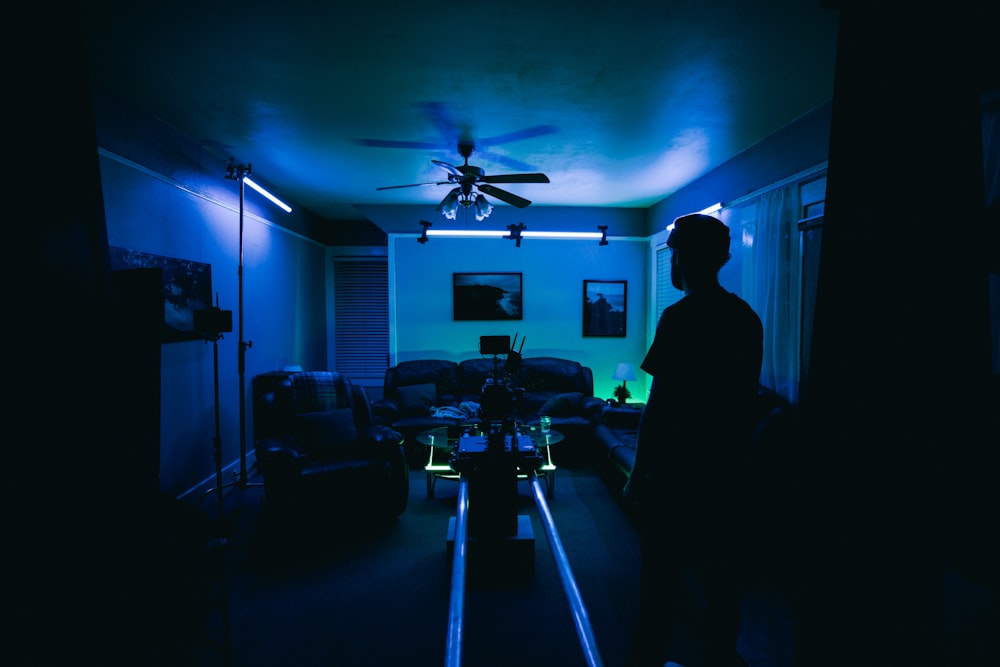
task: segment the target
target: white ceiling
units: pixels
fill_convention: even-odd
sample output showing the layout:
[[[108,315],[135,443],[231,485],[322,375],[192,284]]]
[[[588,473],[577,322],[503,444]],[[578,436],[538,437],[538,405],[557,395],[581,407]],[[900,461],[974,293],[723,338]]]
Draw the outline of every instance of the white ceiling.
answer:
[[[93,82],[102,89],[139,105],[223,158],[251,164],[254,177],[280,195],[333,222],[364,219],[354,205],[426,204],[430,213],[451,187],[439,185],[378,191],[378,187],[441,181],[448,175],[430,160],[462,165],[456,144],[463,135],[475,140],[476,149],[469,161],[491,175],[543,171],[551,183],[500,185],[540,206],[646,207],[659,200],[832,97],[838,12],[820,8],[820,0],[715,0],[660,2],[649,0],[506,0],[502,2],[426,3],[392,0],[347,3],[178,0],[168,3],[96,0],[87,3]]]

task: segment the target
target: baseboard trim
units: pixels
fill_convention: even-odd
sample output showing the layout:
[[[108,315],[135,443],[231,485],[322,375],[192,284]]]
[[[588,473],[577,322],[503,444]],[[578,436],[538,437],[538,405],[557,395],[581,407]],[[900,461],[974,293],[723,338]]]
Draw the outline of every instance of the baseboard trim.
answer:
[[[216,475],[213,473],[196,484],[176,496],[176,500],[183,500],[203,495],[216,487]],[[225,484],[231,484],[236,481],[240,466],[240,460],[238,458],[222,468],[222,478]],[[255,452],[247,452],[247,467],[248,477],[251,477],[253,472],[256,468],[256,461]],[[226,487],[227,490],[233,486]]]

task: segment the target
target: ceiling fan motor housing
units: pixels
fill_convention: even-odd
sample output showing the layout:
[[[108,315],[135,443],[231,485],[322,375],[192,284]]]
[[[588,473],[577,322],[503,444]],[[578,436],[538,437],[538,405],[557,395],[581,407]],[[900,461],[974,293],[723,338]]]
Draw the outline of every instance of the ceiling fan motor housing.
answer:
[[[462,180],[470,179],[473,183],[484,177],[485,171],[480,167],[469,165],[460,165],[456,167],[466,176]]]

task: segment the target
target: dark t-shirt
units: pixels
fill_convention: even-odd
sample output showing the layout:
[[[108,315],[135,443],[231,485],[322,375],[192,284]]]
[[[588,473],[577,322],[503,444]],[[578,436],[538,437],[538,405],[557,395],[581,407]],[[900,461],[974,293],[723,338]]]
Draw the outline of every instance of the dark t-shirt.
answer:
[[[745,301],[736,295],[720,288],[711,292],[688,295],[664,310],[658,323],[654,340],[640,367],[654,378],[639,437],[640,457],[644,457],[643,466],[659,493],[669,495],[674,502],[681,495],[693,501],[701,497],[723,502],[739,474],[749,442],[753,404],[758,391],[763,351],[763,329],[761,320]]]

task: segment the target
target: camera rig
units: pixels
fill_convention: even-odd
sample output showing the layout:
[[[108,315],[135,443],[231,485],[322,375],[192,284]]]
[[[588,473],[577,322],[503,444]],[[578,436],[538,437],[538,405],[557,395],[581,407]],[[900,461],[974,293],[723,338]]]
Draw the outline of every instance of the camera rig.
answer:
[[[589,618],[536,472],[543,466],[543,458],[519,424],[517,409],[524,392],[513,379],[519,374],[523,344],[515,352],[506,336],[483,336],[480,340],[480,353],[493,355],[493,372],[482,387],[481,429],[466,430],[453,448],[450,465],[459,475],[459,496],[456,514],[449,522],[448,536],[451,582],[446,653],[446,665],[459,665],[461,660],[467,562],[470,554],[478,553],[490,579],[519,574],[518,563],[529,565],[520,576],[529,576],[534,567],[534,536],[530,516],[517,514],[517,483],[519,475],[527,476],[570,607],[587,665],[602,665]],[[506,355],[502,370],[499,358]]]
[[[493,374],[483,384],[480,414],[482,428],[465,430],[452,450],[450,465],[459,475],[458,505],[448,524],[448,556],[451,563],[451,597],[448,607],[448,642],[446,648],[446,665],[458,665],[461,661],[467,563],[474,553],[479,557],[480,575],[491,581],[513,577],[518,584],[530,578],[534,567],[535,538],[529,515],[518,516],[517,480],[519,476],[527,477],[570,607],[587,665],[602,664],[585,606],[536,473],[545,461],[518,423],[518,406],[525,390],[515,382],[521,367],[521,351],[525,341],[515,352],[507,336],[482,336],[479,340],[480,353],[493,355]],[[500,359],[504,354],[506,358],[501,370]]]
[[[470,534],[479,537],[508,537],[518,533],[517,500],[517,475],[537,471],[545,461],[530,438],[521,432],[517,409],[524,390],[516,385],[515,379],[519,371],[524,338],[518,351],[513,349],[509,336],[481,336],[480,341],[480,353],[493,355],[493,373],[486,379],[481,392],[481,433],[467,430],[461,434],[450,461],[451,467],[469,480],[469,493],[476,498],[477,510],[475,517],[470,522]],[[501,369],[500,356],[506,357]]]

